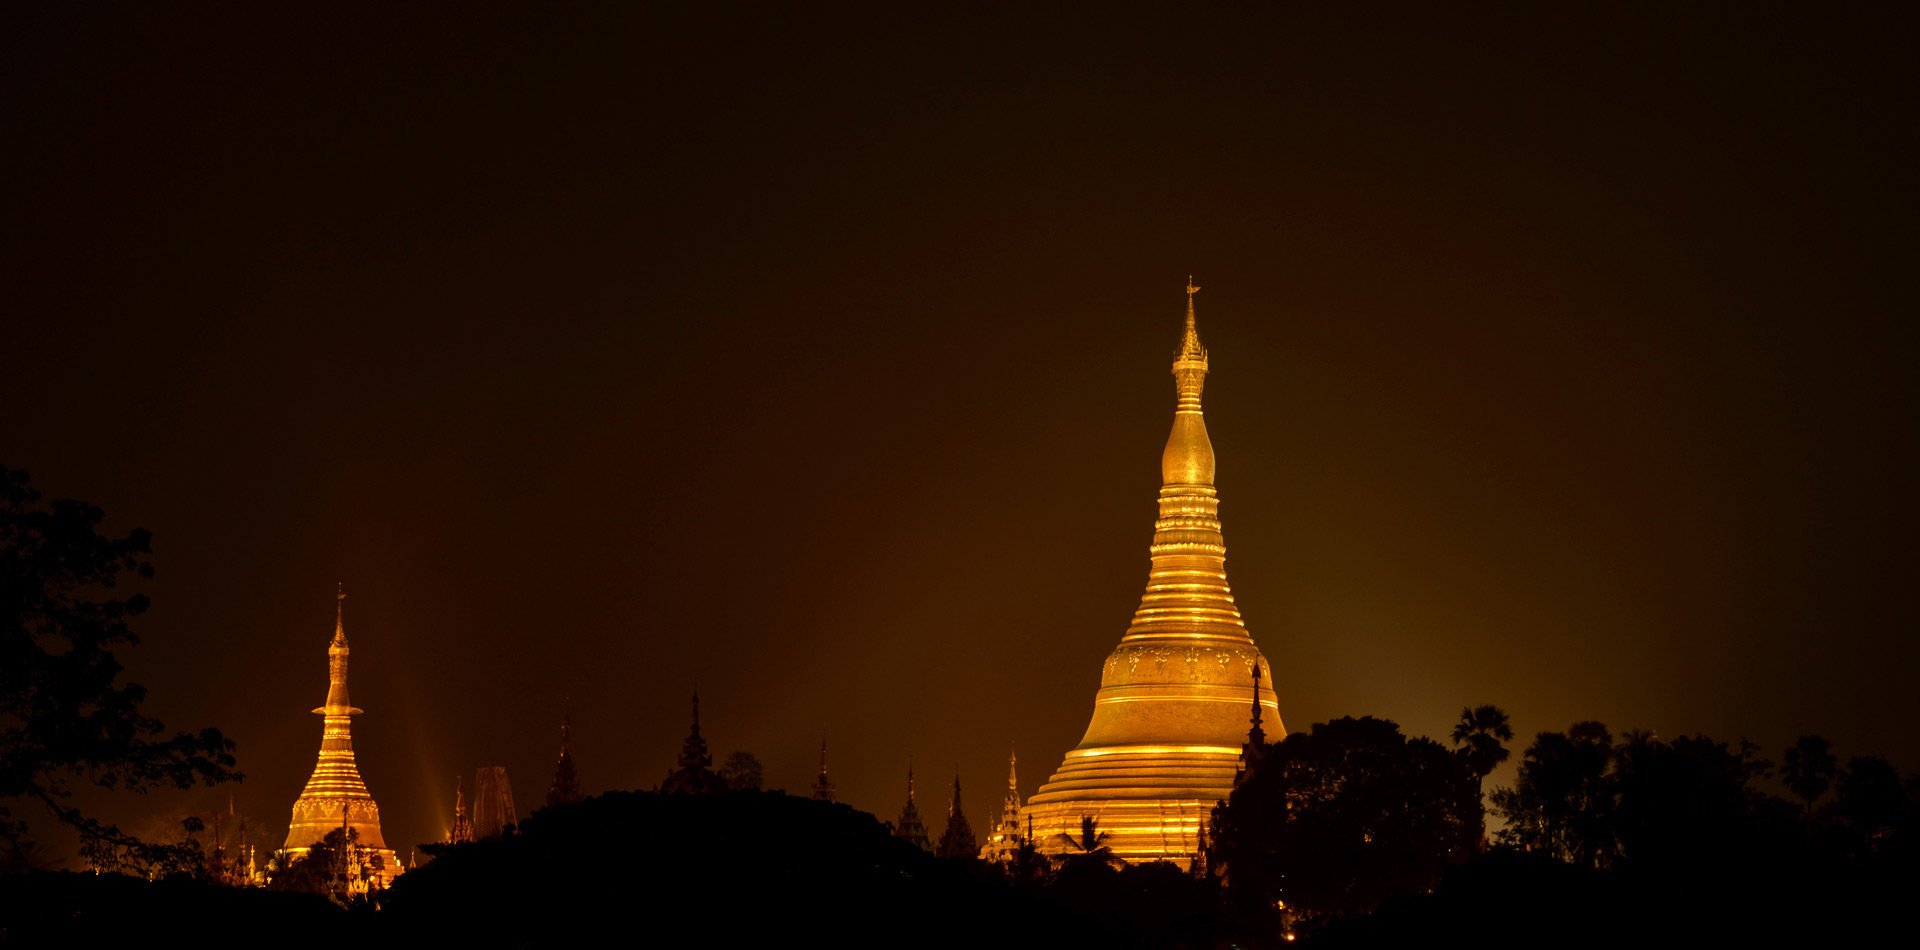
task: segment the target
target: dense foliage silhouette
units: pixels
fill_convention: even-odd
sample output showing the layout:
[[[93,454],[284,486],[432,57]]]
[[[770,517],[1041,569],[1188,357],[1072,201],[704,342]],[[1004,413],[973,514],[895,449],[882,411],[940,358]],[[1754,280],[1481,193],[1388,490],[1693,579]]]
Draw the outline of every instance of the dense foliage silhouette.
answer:
[[[1920,879],[1914,844],[1920,783],[1877,756],[1854,756],[1810,802],[1750,744],[1629,732],[1617,740],[1598,722],[1538,736],[1524,753],[1517,787],[1493,791],[1509,825],[1492,851],[1477,854],[1479,773],[1467,749],[1451,750],[1373,717],[1320,723],[1273,746],[1216,815],[1208,868],[1118,863],[1105,851],[1097,821],[1084,822],[1066,857],[1053,864],[1023,839],[1010,865],[937,857],[892,836],[882,821],[848,806],[757,790],[700,796],[618,791],[537,811],[501,839],[421,848],[436,857],[369,901],[216,886],[182,872],[152,883],[120,875],[22,874],[0,878],[0,945],[95,944],[143,937],[161,920],[206,919],[272,933],[279,946],[421,945],[552,946],[603,937],[643,943],[1174,947],[1281,946],[1289,933],[1316,947],[1402,946],[1439,939],[1503,939],[1558,947],[1662,943],[1855,942],[1896,923]],[[277,866],[273,888],[338,896],[344,841],[331,840],[303,861]]]
[[[196,846],[150,843],[86,815],[69,803],[68,781],[76,779],[109,789],[136,791],[238,780],[232,744],[215,728],[163,737],[163,724],[139,711],[146,690],[138,684],[115,685],[122,668],[112,649],[139,643],[128,622],[149,608],[146,595],[114,596],[125,575],[151,578],[150,532],[137,528],[123,538],[102,537],[98,532],[102,510],[68,498],[44,504],[25,473],[0,466],[0,802],[32,802],[80,833],[84,853],[94,868],[158,872],[193,869],[201,856]],[[0,868],[20,869],[34,864],[27,825],[0,803]]]
[[[1363,916],[1394,895],[1422,891],[1436,883],[1444,867],[1471,858],[1478,840],[1481,816],[1476,775],[1467,758],[1425,737],[1407,738],[1391,720],[1350,717],[1318,724],[1273,746],[1229,800],[1215,810],[1213,860],[1225,872],[1247,928],[1257,928],[1262,910],[1282,901],[1293,924],[1309,935],[1335,919]]]

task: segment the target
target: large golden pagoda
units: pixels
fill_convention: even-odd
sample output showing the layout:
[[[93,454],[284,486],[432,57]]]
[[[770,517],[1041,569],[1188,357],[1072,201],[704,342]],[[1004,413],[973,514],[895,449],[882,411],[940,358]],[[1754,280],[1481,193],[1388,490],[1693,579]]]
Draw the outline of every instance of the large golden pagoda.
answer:
[[[330,684],[325,705],[311,711],[323,716],[323,737],[316,767],[293,809],[289,832],[283,851],[292,859],[303,855],[329,832],[345,828],[357,832],[356,846],[368,860],[378,856],[377,886],[386,886],[402,870],[396,854],[384,844],[379,821],[379,810],[357,770],[350,734],[350,717],[363,711],[350,705],[347,687],[349,646],[343,627],[344,592],[337,598],[336,627],[328,648]]]
[[[1147,587],[1130,627],[1104,665],[1090,725],[1083,738],[1027,805],[1036,845],[1050,855],[1071,852],[1084,815],[1093,816],[1116,856],[1130,862],[1165,860],[1187,863],[1199,855],[1212,808],[1230,794],[1246,737],[1251,703],[1266,708],[1277,731],[1284,735],[1273,690],[1256,683],[1271,682],[1269,667],[1247,631],[1228,586],[1215,480],[1215,457],[1202,416],[1201,395],[1209,364],[1195,324],[1193,294],[1200,289],[1189,282],[1185,329],[1173,368],[1177,397],[1173,426],[1161,459],[1162,477]]]

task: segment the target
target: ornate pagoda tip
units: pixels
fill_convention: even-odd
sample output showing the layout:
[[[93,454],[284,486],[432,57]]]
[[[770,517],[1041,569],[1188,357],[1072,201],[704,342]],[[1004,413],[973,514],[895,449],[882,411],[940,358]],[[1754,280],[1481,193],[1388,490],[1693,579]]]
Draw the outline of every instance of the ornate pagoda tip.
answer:
[[[1199,361],[1204,364],[1206,353],[1199,340],[1195,315],[1194,296],[1201,288],[1193,283],[1193,279],[1190,274],[1186,285],[1187,303],[1184,327],[1178,361]]]
[[[344,626],[344,583],[337,581],[336,607],[336,629],[333,638],[334,645],[341,645],[345,643]]]

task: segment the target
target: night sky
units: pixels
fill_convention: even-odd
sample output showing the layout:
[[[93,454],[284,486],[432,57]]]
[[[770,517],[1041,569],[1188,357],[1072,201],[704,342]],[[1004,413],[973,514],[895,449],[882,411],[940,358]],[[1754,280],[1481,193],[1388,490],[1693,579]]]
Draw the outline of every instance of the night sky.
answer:
[[[956,764],[976,831],[998,805],[1011,743],[1029,796],[1085,730],[1101,663],[1125,629],[1143,587],[1187,274],[1214,369],[1205,392],[1236,598],[1274,673],[1287,728],[1368,713],[1441,737],[1465,703],[1499,703],[1526,738],[1579,721],[1780,746],[1807,731],[1920,768],[1920,523],[1915,308],[1916,25],[1900,5],[1563,12],[1287,5],[1229,15],[1170,8],[990,17],[883,7],[684,10],[637,4],[611,9],[286,14],[245,8],[14,11],[0,37],[5,132],[0,150],[0,458],[48,494],[102,505],[111,531],[154,531],[153,606],[124,662],[168,727],[225,729],[248,777],[232,794],[262,844],[277,845],[317,752],[336,581],[345,583],[358,760],[394,846],[441,838],[456,775],[505,764],[523,815],[544,799],[570,697],[578,768],[588,791],[654,786],[674,763],[696,683],[714,753],[755,752],[771,785],[805,794],[824,726],[842,801],[893,818],[911,754],[935,834]],[[148,833],[228,799],[223,789],[84,800]]]

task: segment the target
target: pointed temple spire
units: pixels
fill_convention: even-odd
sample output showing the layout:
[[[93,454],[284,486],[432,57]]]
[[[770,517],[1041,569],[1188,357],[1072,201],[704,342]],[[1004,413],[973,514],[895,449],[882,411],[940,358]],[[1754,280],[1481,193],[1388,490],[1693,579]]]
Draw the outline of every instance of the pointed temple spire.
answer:
[[[311,711],[323,717],[323,735],[317,765],[293,809],[288,836],[282,850],[297,858],[334,829],[356,832],[358,849],[381,858],[384,870],[377,876],[383,887],[401,870],[396,854],[386,847],[380,829],[379,812],[358,771],[352,746],[350,720],[363,711],[352,706],[348,695],[349,643],[344,631],[344,592],[342,583],[336,595],[336,627],[328,647],[329,687],[325,704]]]
[[[678,768],[671,771],[659,790],[669,793],[696,794],[720,794],[727,790],[724,778],[712,768],[712,757],[700,732],[699,717],[699,697],[696,689],[692,698],[692,721],[690,733],[677,760]]]
[[[1117,856],[1128,861],[1171,860],[1189,863],[1197,854],[1213,804],[1231,793],[1247,731],[1239,714],[1249,670],[1257,677],[1271,671],[1247,630],[1227,581],[1214,452],[1204,419],[1201,401],[1211,361],[1197,328],[1194,299],[1200,288],[1188,277],[1185,321],[1172,367],[1176,393],[1173,421],[1161,457],[1162,478],[1146,588],[1131,623],[1105,664],[1088,732],[1026,806],[1043,849],[1054,853],[1079,830],[1081,816],[1096,816]],[[1270,688],[1256,684],[1256,701],[1280,725],[1276,699]]]
[[[552,805],[577,803],[584,798],[570,753],[570,711],[563,714],[561,747],[553,781],[547,796],[547,805]]]
[[[1010,745],[1008,782],[1002,809],[997,821],[990,826],[991,830],[982,846],[980,857],[984,860],[1002,862],[1009,861],[1021,840],[1022,808],[1018,790],[1017,767],[1017,756]]]
[[[450,843],[462,843],[475,841],[475,836],[464,795],[463,780],[460,776],[456,776],[456,803],[454,819],[447,833],[446,841]]]
[[[1252,689],[1250,727],[1248,735],[1248,740],[1250,744],[1263,747],[1266,743],[1264,732],[1261,727],[1262,711],[1260,703],[1260,687],[1261,677],[1259,668],[1256,664],[1251,670],[1252,680]]]
[[[915,799],[913,770],[910,764],[907,776],[907,798],[893,832],[894,836],[906,840],[925,851],[932,848],[928,835],[919,813]]]
[[[823,728],[820,752],[820,758],[818,778],[812,787],[812,800],[831,802],[835,801],[835,786],[829,777],[827,767],[827,743],[824,729]]]
[[[1262,717],[1260,671],[1256,665],[1252,672],[1252,705],[1250,723],[1234,779],[1234,788],[1239,788],[1257,766],[1270,747],[1261,724]]]
[[[1194,296],[1201,288],[1193,284],[1191,274],[1186,287],[1187,305],[1182,343],[1178,360],[1197,360],[1201,362],[1203,372],[1205,368],[1206,353],[1199,340],[1194,309]]]
[[[972,858],[977,856],[978,846],[961,804],[961,789],[957,766],[950,800],[948,821],[935,853],[941,857],[960,858]]]

